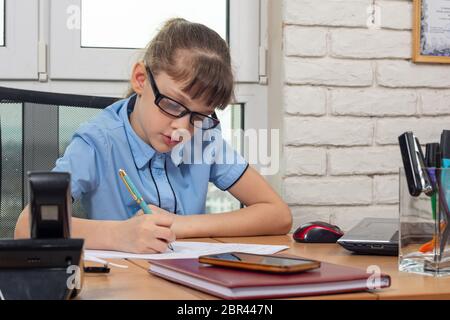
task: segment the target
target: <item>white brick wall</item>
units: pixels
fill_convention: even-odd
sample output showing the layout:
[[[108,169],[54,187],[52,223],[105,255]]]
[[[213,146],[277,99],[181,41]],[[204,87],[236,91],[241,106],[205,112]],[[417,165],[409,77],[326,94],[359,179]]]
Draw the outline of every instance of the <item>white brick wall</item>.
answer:
[[[331,91],[330,106],[332,113],[337,116],[341,115],[358,116],[366,117],[369,116],[408,116],[415,115],[417,111],[417,95],[415,91],[411,90],[395,90],[379,88],[371,88],[367,89],[335,89]]]
[[[377,58],[408,58],[411,54],[411,36],[410,32],[404,31],[375,30],[363,29],[337,29],[331,31],[331,56],[338,58],[360,58],[364,59]],[[291,38],[291,43],[294,42]]]
[[[318,0],[284,0],[284,20],[286,24],[311,25],[337,26],[362,27],[366,26],[367,17],[366,16],[366,9],[372,1],[370,0],[320,0],[320,4]]]
[[[322,176],[326,174],[327,161],[326,150],[323,148],[297,148],[287,147],[285,150],[285,161],[286,175],[318,175]]]
[[[367,177],[312,178],[306,177],[289,177],[285,179],[284,188],[285,199],[288,204],[297,205],[343,205],[366,204],[370,204],[372,201],[373,183],[371,178]]]
[[[370,147],[358,148],[333,149],[328,151],[329,161],[329,174],[333,176],[354,175],[370,175],[377,174],[398,173],[398,169],[401,164],[401,158],[397,147]]]
[[[373,73],[372,64],[367,61],[338,60],[336,59],[312,59],[290,58],[285,58],[285,65],[286,82],[290,84],[306,84],[319,85],[342,86],[353,86],[358,87],[371,85],[373,81]]]
[[[450,91],[426,90],[420,93],[421,101],[420,110],[420,114],[433,116],[434,115],[450,115]]]
[[[429,64],[425,65],[413,64],[408,61],[378,61],[377,78],[379,85],[393,88],[400,87],[420,87],[443,88],[450,88],[450,75],[449,68],[438,65],[431,65]]]
[[[290,145],[295,145],[300,146],[305,145],[328,146],[362,146],[372,144],[373,134],[373,121],[369,119],[345,118],[319,117],[310,118],[304,117],[286,117],[285,122],[285,144]]]
[[[412,19],[413,15],[412,10],[412,1],[406,0],[392,1],[394,0],[385,0],[381,1],[377,1],[376,4],[380,7],[381,17],[381,27],[391,29],[410,30],[412,27]]]
[[[285,32],[286,35],[285,40],[285,51],[287,56],[304,56],[319,57],[327,55],[327,28],[309,28],[293,26],[287,26]],[[298,39],[302,39],[302,41],[298,41]]]
[[[397,175],[393,176],[374,176],[374,203],[379,204],[395,204],[399,202],[399,180]]]
[[[419,139],[422,145],[427,143],[438,142],[442,131],[445,128],[450,129],[450,117],[422,117],[400,118],[384,118],[377,120],[376,127],[376,135],[375,140],[378,145],[397,145],[398,141],[398,136],[404,132],[412,129],[413,131]]]
[[[284,91],[284,102],[285,112],[289,114],[308,115],[318,115],[318,116],[326,114],[326,104],[327,94],[326,90],[322,88],[301,86],[303,87],[295,86],[285,86]]]
[[[398,168],[402,165],[398,145],[398,136],[405,131],[413,130],[423,144],[438,141],[441,131],[450,128],[450,65],[415,64],[411,63],[412,0],[376,0],[375,4],[380,11],[380,29],[369,29],[366,22],[370,20],[369,9],[373,0],[283,0],[284,64],[284,132],[285,168],[283,184],[283,197],[291,206],[294,216],[294,229],[305,222],[319,220],[334,223],[347,230],[365,217],[398,217]]]
[[[369,206],[325,206],[321,207],[313,206],[291,206],[294,219],[293,224],[294,225],[293,230],[302,224],[312,221],[324,221],[332,224],[336,224],[345,231],[347,231],[358,223],[362,217],[368,217],[391,218],[394,216],[398,215],[398,209],[397,205],[373,205]]]

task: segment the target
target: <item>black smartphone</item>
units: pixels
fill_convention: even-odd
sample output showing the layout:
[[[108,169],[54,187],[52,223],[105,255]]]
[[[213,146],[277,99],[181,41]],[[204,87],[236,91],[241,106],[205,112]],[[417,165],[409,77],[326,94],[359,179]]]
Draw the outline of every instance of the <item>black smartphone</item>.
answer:
[[[235,252],[230,252],[226,253],[200,256],[198,261],[201,263],[226,267],[268,272],[277,273],[291,273],[312,270],[320,267],[320,262],[318,261],[300,258],[282,256],[280,255],[264,255]]]

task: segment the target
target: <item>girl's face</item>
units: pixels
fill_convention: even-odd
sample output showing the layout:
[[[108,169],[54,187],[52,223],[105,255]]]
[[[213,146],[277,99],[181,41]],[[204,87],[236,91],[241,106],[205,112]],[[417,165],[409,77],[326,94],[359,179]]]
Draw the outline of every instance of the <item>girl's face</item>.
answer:
[[[192,136],[195,129],[190,120],[190,113],[180,118],[173,117],[163,112],[155,103],[155,95],[149,81],[146,69],[143,63],[139,63],[134,66],[131,82],[133,89],[138,95],[134,109],[130,117],[131,125],[140,138],[150,145],[157,151],[161,153],[165,153],[170,151],[178,144]],[[160,71],[158,75],[154,74],[154,79],[158,88],[160,93],[186,106],[190,111],[197,112],[207,115],[211,115],[214,111],[214,108],[207,106],[204,102],[197,100],[193,100],[182,91],[182,84],[173,80],[167,73]]]

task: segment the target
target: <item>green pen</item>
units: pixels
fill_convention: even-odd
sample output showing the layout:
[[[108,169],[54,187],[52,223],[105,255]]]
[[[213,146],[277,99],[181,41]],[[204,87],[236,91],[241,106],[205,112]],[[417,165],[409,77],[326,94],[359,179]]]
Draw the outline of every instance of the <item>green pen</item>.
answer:
[[[435,194],[433,194],[431,198],[432,214],[433,220],[436,220],[437,202],[437,195]]]
[[[143,198],[143,197],[139,192],[131,180],[123,169],[119,169],[119,175],[124,183],[127,189],[133,198],[140,206],[144,213],[145,214],[151,214],[152,212]],[[169,249],[173,251],[173,248],[170,243],[168,245]]]
[[[440,167],[441,158],[440,151],[440,147],[439,143],[430,143],[426,145],[425,164],[427,168],[428,173],[432,183],[434,192],[431,196],[431,206],[433,219],[436,220],[437,208],[437,197],[438,197],[436,188],[438,187],[437,180],[438,171]]]

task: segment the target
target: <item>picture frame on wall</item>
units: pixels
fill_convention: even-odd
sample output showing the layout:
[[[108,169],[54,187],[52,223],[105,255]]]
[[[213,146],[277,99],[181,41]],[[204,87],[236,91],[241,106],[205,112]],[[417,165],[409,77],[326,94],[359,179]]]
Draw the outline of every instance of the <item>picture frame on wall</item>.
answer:
[[[450,0],[414,0],[414,4],[413,43],[413,52],[412,56],[413,62],[424,63],[450,63]]]

